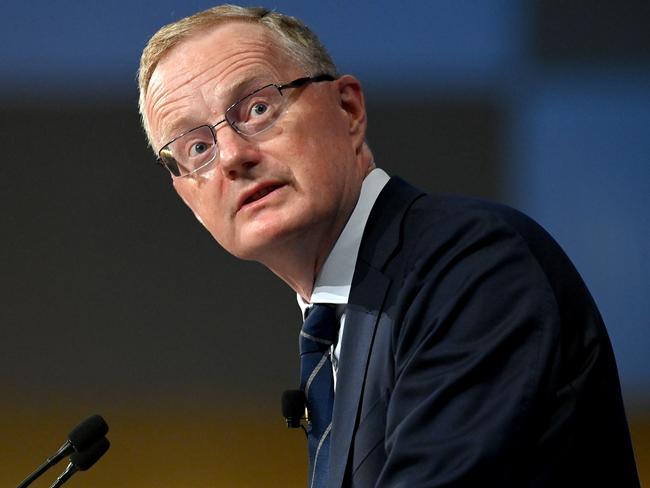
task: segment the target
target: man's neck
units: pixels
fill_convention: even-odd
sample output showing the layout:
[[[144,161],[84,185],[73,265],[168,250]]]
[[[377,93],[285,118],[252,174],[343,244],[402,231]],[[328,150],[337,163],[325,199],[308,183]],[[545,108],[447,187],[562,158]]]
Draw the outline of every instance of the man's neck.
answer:
[[[334,246],[354,207],[353,207],[331,227],[327,235],[310,232],[310,235],[302,238],[294,239],[294,246],[280,243],[270,257],[260,262],[290,286],[298,294],[308,301],[312,293],[316,278],[329,254]]]

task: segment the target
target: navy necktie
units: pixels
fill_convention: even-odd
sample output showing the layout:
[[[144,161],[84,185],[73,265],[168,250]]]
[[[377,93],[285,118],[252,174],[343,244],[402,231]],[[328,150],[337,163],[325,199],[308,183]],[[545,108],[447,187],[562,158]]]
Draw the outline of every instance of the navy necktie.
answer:
[[[331,357],[331,347],[336,341],[338,325],[335,308],[329,305],[317,304],[309,309],[300,334],[301,379],[300,387],[305,393],[309,418],[308,434],[309,458],[308,487],[313,488],[324,488],[327,484],[329,469],[329,459],[330,433],[332,425],[332,412],[334,400],[334,387]]]

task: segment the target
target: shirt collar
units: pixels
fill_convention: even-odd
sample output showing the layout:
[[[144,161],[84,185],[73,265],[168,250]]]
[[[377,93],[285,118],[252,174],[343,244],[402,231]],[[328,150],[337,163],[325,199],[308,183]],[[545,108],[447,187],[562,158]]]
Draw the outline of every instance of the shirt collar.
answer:
[[[369,173],[363,181],[358,201],[348,221],[323,265],[316,279],[310,302],[305,302],[299,294],[297,294],[298,303],[304,316],[305,310],[313,303],[347,304],[356,262],[364,229],[372,208],[381,191],[390,178],[383,170],[376,168]]]

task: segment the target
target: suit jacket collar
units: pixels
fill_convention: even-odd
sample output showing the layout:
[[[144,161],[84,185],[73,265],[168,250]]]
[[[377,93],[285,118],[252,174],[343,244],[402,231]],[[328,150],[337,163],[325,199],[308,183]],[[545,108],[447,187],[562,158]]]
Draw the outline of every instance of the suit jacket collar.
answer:
[[[410,206],[422,193],[398,178],[392,178],[384,188],[372,209],[369,219],[366,225],[354,273],[350,297],[346,311],[346,322],[342,346],[334,408],[331,447],[329,487],[338,487],[342,486],[359,409],[361,394],[363,390],[367,365],[376,328],[391,281],[382,271],[397,250],[401,239],[401,226],[404,215]]]

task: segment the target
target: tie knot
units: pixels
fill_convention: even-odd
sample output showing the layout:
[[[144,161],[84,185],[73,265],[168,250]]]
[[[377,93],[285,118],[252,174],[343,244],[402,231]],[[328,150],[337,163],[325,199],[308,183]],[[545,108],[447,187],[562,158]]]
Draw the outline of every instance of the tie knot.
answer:
[[[309,351],[324,350],[330,347],[336,340],[339,324],[336,315],[336,310],[333,306],[326,304],[316,304],[309,309],[301,331],[301,337],[300,344],[301,354]]]

